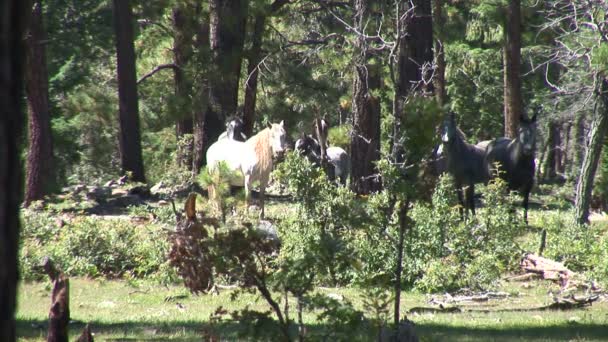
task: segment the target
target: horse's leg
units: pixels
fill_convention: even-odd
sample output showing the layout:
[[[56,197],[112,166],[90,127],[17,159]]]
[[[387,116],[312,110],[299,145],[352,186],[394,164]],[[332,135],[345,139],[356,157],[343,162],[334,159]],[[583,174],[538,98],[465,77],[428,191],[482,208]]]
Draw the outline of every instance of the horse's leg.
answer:
[[[458,200],[460,204],[459,213],[460,211],[461,220],[465,219],[464,218],[464,214],[463,209],[465,206],[464,202],[463,195],[462,187],[458,184],[456,185],[456,189]]]
[[[528,213],[529,199],[530,187],[526,187],[523,192],[523,200],[524,216],[524,220],[526,225],[528,225]]]
[[[244,176],[245,198],[247,210],[248,210],[250,205],[251,205],[251,175],[246,175],[248,174],[244,175]]]
[[[265,217],[265,189],[266,185],[261,184],[260,187],[260,204],[261,210],[259,218],[262,219],[266,218]]]
[[[467,208],[471,210],[472,215],[475,215],[475,211],[474,192],[474,184],[471,184],[467,187],[466,192],[466,196],[467,204],[469,208]]]

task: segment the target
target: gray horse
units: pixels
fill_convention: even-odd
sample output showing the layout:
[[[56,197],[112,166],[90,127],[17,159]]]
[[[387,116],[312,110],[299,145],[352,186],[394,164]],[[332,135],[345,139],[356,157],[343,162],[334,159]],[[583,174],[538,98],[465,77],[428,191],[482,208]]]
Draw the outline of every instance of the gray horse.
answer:
[[[443,144],[441,153],[444,157],[443,163],[446,171],[453,176],[455,183],[459,201],[464,208],[470,210],[474,216],[475,213],[474,194],[474,185],[478,183],[486,183],[489,178],[488,170],[485,163],[485,149],[475,145],[467,143],[463,133],[457,126],[454,113],[450,113],[445,119],[443,123],[441,135],[442,143]],[[463,189],[464,187],[465,193],[463,199]]]
[[[486,163],[488,171],[491,175],[496,176],[496,174],[507,182],[509,190],[518,190],[523,197],[524,219],[527,225],[527,215],[529,198],[529,194],[533,186],[535,170],[536,119],[537,117],[536,113],[530,120],[520,116],[520,124],[516,139],[511,139],[503,137],[496,139],[489,144],[486,155]],[[497,163],[499,167],[495,170]]]
[[[339,180],[340,184],[345,185],[349,175],[350,175],[351,162],[350,157],[344,149],[334,146],[329,146],[326,150],[328,164],[329,168],[326,172],[331,180]],[[321,147],[318,141],[311,135],[304,135],[295,142],[295,150],[299,152],[307,158],[312,164],[319,166],[321,165]]]

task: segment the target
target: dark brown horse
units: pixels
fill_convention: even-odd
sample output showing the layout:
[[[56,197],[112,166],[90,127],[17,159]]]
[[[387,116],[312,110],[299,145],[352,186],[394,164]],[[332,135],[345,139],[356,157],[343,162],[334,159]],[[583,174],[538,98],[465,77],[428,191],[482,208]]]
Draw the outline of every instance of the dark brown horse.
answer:
[[[445,119],[443,123],[441,135],[442,143],[443,144],[441,153],[444,157],[443,162],[443,166],[447,172],[453,176],[455,182],[458,198],[462,206],[475,214],[474,195],[474,186],[478,183],[487,183],[489,176],[485,162],[485,149],[472,144],[467,143],[463,133],[457,126],[454,113],[450,113]],[[463,198],[463,189],[465,193]]]
[[[516,139],[511,139],[503,137],[496,139],[489,144],[486,155],[486,163],[489,173],[493,176],[497,175],[506,181],[509,189],[519,191],[523,198],[524,215],[524,219],[527,224],[527,215],[529,198],[529,194],[533,186],[535,170],[536,117],[536,113],[530,120],[520,116],[520,124]]]

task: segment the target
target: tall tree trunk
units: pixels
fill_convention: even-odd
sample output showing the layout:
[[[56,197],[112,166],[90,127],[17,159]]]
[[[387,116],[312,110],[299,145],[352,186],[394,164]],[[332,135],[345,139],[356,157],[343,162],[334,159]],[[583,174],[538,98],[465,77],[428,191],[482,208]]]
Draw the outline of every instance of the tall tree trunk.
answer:
[[[50,114],[49,108],[48,77],[45,47],[48,39],[43,23],[41,0],[37,0],[32,9],[29,27],[26,37],[26,60],[25,77],[29,119],[29,143],[26,170],[26,186],[25,201],[26,205],[35,200],[41,199],[52,190],[54,183],[53,149]]]
[[[551,119],[548,125],[548,135],[546,145],[546,151],[543,170],[544,170],[543,179],[547,181],[555,180],[556,176],[556,154],[559,147],[557,144],[558,139],[556,135],[560,134],[559,133],[558,128],[558,123],[555,119]]]
[[[596,109],[591,126],[591,130],[590,139],[586,151],[576,189],[575,212],[576,221],[580,224],[588,223],[589,209],[595,174],[597,169],[605,136],[608,129],[608,78],[601,77],[600,85],[600,90],[596,104]]]
[[[208,78],[206,77],[198,81],[194,91],[196,95],[193,102],[194,121],[193,136],[193,158],[192,171],[194,175],[199,174],[201,169],[204,164],[205,154],[205,115],[207,111],[209,97]],[[197,63],[202,66],[209,65],[210,57],[209,32],[209,21],[208,12],[201,20],[195,40],[198,52],[197,56]]]
[[[131,4],[129,0],[113,0],[114,8],[114,20],[116,39],[119,104],[119,121],[120,125],[119,144],[122,172],[132,172],[132,181],[145,182],[145,178],[142,154],[138,108],[138,99],[136,79],[135,56],[133,41],[133,24]]]
[[[193,134],[193,119],[192,104],[190,100],[192,88],[190,78],[186,71],[187,67],[192,57],[192,43],[194,23],[192,19],[195,11],[189,6],[188,2],[181,2],[172,10],[172,18],[174,33],[174,43],[173,47],[174,63],[178,68],[173,68],[174,72],[174,89],[176,102],[174,110],[176,119],[176,135],[178,142],[185,144],[178,144],[177,157],[177,164],[189,168],[192,164],[192,152],[193,146],[192,141],[182,141],[187,134]]]
[[[262,41],[266,19],[264,15],[256,15],[254,25],[251,50],[249,51],[248,60],[247,79],[245,83],[245,96],[243,110],[244,133],[248,138],[252,135],[255,118],[255,111],[258,77],[258,65],[261,60],[261,51]]]
[[[374,163],[380,156],[380,101],[372,95],[372,90],[380,87],[380,73],[378,65],[369,64],[370,55],[365,37],[358,36],[355,43],[354,62],[353,99],[353,131],[351,140],[352,168],[351,174],[353,191],[359,194],[368,194],[380,189],[380,183]],[[369,17],[369,0],[355,0],[355,12],[354,21],[358,31],[363,32]]]
[[[209,101],[204,120],[204,127],[205,135],[203,145],[205,151],[210,144],[216,140],[224,129],[224,122],[228,116],[236,114],[238,95],[239,81],[245,36],[249,0],[210,0],[209,6],[211,59],[209,81]]]
[[[586,145],[586,141],[585,112],[581,111],[575,115],[574,130],[573,155],[572,165],[570,175],[570,179],[578,182],[578,178],[580,174],[580,168],[583,162],[584,153],[584,149]]]
[[[23,83],[22,64],[24,57],[23,35],[31,9],[30,2],[26,0],[6,0],[0,2],[0,155],[0,341],[16,341],[15,317],[17,284],[18,280],[18,256],[20,223],[19,216],[19,208],[22,196],[22,164],[20,156],[19,143],[21,141],[24,122],[23,103]]]
[[[520,61],[521,59],[521,23],[520,0],[510,0],[507,7],[505,31],[504,64],[504,110],[505,136],[511,138],[515,138],[517,134],[519,119],[523,112],[523,104],[521,90]]]
[[[435,48],[434,50],[435,54],[436,66],[434,84],[436,97],[439,105],[444,106],[447,102],[447,97],[445,79],[445,75],[446,65],[444,53],[444,40],[443,28],[445,24],[445,18],[443,12],[443,6],[444,0],[434,0],[433,5],[433,19],[436,36],[435,41]]]

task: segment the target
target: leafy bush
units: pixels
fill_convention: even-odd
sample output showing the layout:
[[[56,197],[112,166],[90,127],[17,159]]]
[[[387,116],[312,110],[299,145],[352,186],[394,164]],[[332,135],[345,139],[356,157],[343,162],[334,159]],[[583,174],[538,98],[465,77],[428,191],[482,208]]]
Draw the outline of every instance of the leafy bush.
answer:
[[[425,292],[452,290],[464,286],[480,289],[489,287],[500,275],[503,270],[515,268],[521,251],[515,241],[517,236],[521,234],[521,226],[509,202],[505,197],[506,190],[504,182],[499,180],[490,184],[481,191],[484,196],[484,206],[475,217],[469,217],[466,221],[461,221],[454,193],[454,186],[450,177],[441,177],[432,199],[432,206],[419,203],[413,208],[412,217],[416,224],[408,239],[408,263],[409,267],[406,273],[407,280],[415,282],[417,288]]]
[[[116,277],[122,276],[145,277],[154,277],[164,280],[175,278],[167,267],[163,267],[168,246],[164,234],[158,225],[135,226],[125,219],[106,220],[94,217],[76,218],[60,226],[47,214],[42,214],[25,211],[20,260],[22,274],[25,279],[35,279],[40,277],[38,265],[44,256],[49,256],[67,276]]]

